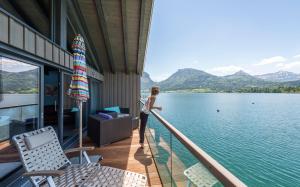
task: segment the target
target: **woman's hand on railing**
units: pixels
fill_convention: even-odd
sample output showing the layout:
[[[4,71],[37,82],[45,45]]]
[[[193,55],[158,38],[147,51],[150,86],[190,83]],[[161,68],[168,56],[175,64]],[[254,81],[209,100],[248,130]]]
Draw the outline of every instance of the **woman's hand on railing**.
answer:
[[[150,109],[156,109],[161,111],[162,109],[162,107],[154,106]]]

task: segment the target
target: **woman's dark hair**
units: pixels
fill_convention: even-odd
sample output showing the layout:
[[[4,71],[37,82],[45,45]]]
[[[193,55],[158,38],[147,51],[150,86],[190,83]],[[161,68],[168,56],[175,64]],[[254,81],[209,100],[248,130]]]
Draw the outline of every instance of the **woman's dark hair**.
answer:
[[[154,85],[151,89],[151,95],[158,95],[159,93],[159,87],[155,86]]]

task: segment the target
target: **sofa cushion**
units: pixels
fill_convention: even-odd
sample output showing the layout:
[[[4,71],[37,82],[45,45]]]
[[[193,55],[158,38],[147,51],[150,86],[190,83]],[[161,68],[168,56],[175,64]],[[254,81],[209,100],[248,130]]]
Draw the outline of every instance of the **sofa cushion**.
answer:
[[[99,112],[98,114],[102,119],[106,119],[109,120],[109,119],[113,119],[114,118],[110,115],[106,113],[103,113]]]
[[[104,110],[109,111],[120,113],[121,113],[120,108],[119,106],[112,106],[114,107],[110,107],[104,108]]]
[[[47,132],[44,132],[40,134],[29,136],[25,137],[25,142],[29,150],[31,150],[48,143],[52,141],[53,141],[53,136],[50,132],[46,131]]]

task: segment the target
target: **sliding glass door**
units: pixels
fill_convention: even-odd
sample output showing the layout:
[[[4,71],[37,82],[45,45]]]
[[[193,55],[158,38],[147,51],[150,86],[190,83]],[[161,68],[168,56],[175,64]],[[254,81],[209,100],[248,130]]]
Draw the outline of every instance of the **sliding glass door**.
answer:
[[[55,130],[58,135],[59,135],[59,107],[60,102],[59,91],[60,87],[59,85],[60,77],[60,73],[58,69],[47,66],[44,66],[44,126],[52,126]]]
[[[78,134],[78,123],[79,111],[77,107],[74,99],[67,95],[67,92],[72,79],[71,74],[64,73],[63,76],[64,83],[63,86],[63,131],[63,140],[65,141],[76,134]]]
[[[12,136],[25,132],[33,130],[39,127],[40,115],[40,67],[38,66],[7,58],[0,56],[0,169],[0,181],[17,168],[21,166],[17,152],[11,141]]]

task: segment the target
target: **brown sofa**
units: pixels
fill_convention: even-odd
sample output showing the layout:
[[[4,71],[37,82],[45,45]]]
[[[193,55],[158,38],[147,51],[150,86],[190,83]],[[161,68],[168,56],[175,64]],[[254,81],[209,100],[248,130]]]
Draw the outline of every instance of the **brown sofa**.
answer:
[[[120,140],[127,138],[131,136],[132,136],[132,119],[130,116],[118,117],[116,116],[118,115],[112,115],[114,119],[104,119],[99,116],[99,115],[95,114],[94,115],[90,115],[88,121],[88,135],[97,146],[103,146],[114,142]]]

